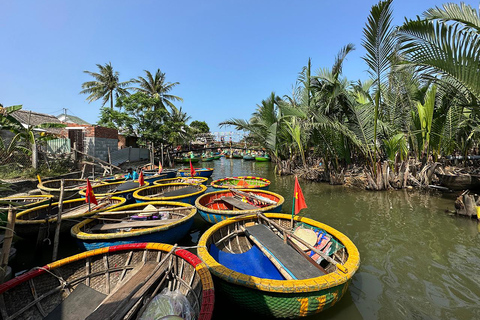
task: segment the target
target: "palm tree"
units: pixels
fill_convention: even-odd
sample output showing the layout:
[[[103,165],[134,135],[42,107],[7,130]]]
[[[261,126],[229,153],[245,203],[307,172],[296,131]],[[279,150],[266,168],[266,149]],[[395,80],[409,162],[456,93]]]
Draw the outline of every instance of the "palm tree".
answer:
[[[98,73],[89,71],[83,71],[91,76],[96,80],[84,82],[82,85],[83,90],[79,93],[89,95],[86,100],[92,102],[103,98],[102,108],[109,100],[111,109],[113,109],[114,101],[114,95],[116,99],[121,95],[128,95],[129,86],[132,82],[132,80],[123,82],[119,82],[119,75],[118,71],[114,71],[110,61],[108,64],[103,65],[97,64],[99,71]]]
[[[152,97],[160,99],[163,106],[167,105],[171,108],[175,107],[172,101],[184,101],[181,97],[169,94],[169,93],[175,86],[179,85],[179,82],[169,83],[171,82],[165,82],[166,75],[158,68],[154,77],[149,71],[145,70],[146,78],[140,76],[136,79],[131,81],[139,85],[139,87],[133,89],[139,92],[142,92]]]

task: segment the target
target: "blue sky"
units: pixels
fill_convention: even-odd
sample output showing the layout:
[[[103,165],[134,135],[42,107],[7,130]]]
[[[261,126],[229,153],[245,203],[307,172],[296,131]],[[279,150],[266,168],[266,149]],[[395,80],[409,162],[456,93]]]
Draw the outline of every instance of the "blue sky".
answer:
[[[372,0],[306,1],[252,1],[248,0],[188,1],[121,1],[99,0],[67,1],[13,1],[1,0],[0,5],[0,102],[5,106],[22,104],[24,109],[56,115],[62,113],[62,108],[68,108],[67,112],[93,123],[98,119],[101,101],[89,103],[84,99],[88,96],[79,94],[83,82],[92,80],[83,70],[97,71],[96,65],[111,62],[123,81],[143,75],[143,70],[154,72],[159,68],[166,73],[167,81],[180,83],[172,93],[183,98],[185,102],[177,104],[194,120],[206,121],[213,131],[233,131],[233,128],[218,129],[218,123],[231,118],[248,119],[258,104],[273,91],[280,95],[289,94],[299,72],[310,56],[315,70],[331,66],[338,51],[349,42],[357,47],[344,64],[344,75],[351,80],[369,78],[363,60],[364,51],[361,45],[362,33],[371,6],[379,1]],[[413,18],[431,7],[440,5],[446,1],[424,0],[394,0],[394,24],[402,24],[404,17]],[[478,1],[464,1],[477,9]]]

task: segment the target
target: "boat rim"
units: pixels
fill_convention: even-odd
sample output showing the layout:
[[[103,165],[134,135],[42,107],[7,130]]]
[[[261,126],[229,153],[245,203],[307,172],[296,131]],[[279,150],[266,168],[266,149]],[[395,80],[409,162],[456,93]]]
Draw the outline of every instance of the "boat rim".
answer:
[[[266,211],[271,210],[281,205],[283,205],[284,201],[284,197],[281,195],[270,191],[254,189],[234,189],[237,190],[247,192],[256,192],[269,194],[279,198],[279,200],[276,205],[270,205],[265,207],[254,209],[248,210],[244,210],[232,211],[232,213],[228,212],[228,214],[236,215],[245,214],[253,214],[257,212],[262,212]],[[210,195],[215,194],[231,192],[230,190],[218,190],[220,191],[215,191],[204,194],[197,198],[195,202],[195,206],[200,210],[208,213],[223,214],[228,210],[221,210],[208,208],[200,204],[200,199]]]
[[[181,224],[194,217],[197,211],[197,208],[188,204],[182,202],[164,201],[149,201],[151,202],[136,203],[112,209],[107,212],[123,211],[127,209],[143,206],[154,205],[170,205],[188,207],[192,207],[190,213],[184,217],[176,221],[166,225],[139,229],[138,231],[128,232],[104,233],[93,234],[81,231],[81,228],[95,219],[89,218],[75,225],[71,229],[71,235],[76,238],[82,240],[105,240],[134,237],[158,232],[168,230]]]
[[[37,186],[38,189],[48,192],[49,191],[60,191],[60,186],[59,188],[55,188],[47,187],[43,184],[55,181],[61,181],[62,179],[52,179],[54,180],[49,180],[40,182]],[[67,191],[76,191],[83,190],[80,188],[86,188],[84,187],[77,187],[71,188],[65,187],[64,189]],[[72,180],[81,181],[86,183],[87,179],[63,179],[64,180]]]
[[[143,200],[148,202],[155,201],[170,201],[198,195],[206,191],[207,187],[206,186],[202,184],[198,184],[184,183],[178,182],[180,183],[167,183],[163,184],[159,183],[160,184],[154,184],[150,186],[137,190],[133,193],[133,197],[136,199]],[[164,186],[162,185],[171,185],[200,186],[201,190],[189,194],[169,197],[154,197],[154,198],[138,195],[139,191],[143,191],[143,190],[152,188],[160,186]]]
[[[138,186],[138,187],[126,190],[116,191],[112,193],[101,193],[95,194],[95,188],[102,187],[106,185],[109,185],[122,184],[128,181],[119,181],[121,182],[106,183],[100,184],[102,185],[92,186],[92,189],[95,196],[103,196],[118,195],[130,192],[138,189],[139,188],[144,188],[150,186],[150,182],[145,181],[143,186]],[[86,194],[86,190],[85,188],[79,191],[80,196],[85,196]],[[134,180],[133,182],[138,182],[138,180]]]
[[[351,240],[345,235],[332,227],[315,220],[305,217],[295,216],[294,221],[303,222],[310,225],[321,228],[333,236],[344,245],[349,256],[343,265],[347,270],[346,274],[337,269],[333,272],[314,278],[295,280],[276,280],[256,277],[240,273],[226,267],[217,262],[210,254],[206,245],[208,240],[212,235],[216,231],[224,226],[243,220],[249,220],[256,217],[256,215],[244,215],[246,216],[230,218],[215,224],[206,231],[204,233],[199,240],[197,253],[200,258],[208,267],[212,274],[230,283],[266,292],[286,293],[303,292],[313,292],[337,286],[345,283],[349,281],[358,269],[360,264],[360,258],[359,251]],[[276,213],[263,213],[269,218],[280,218],[290,220],[292,215]]]
[[[228,177],[215,180],[211,182],[211,186],[215,188],[229,188],[230,186],[221,185],[217,184],[217,183],[234,179],[251,179],[264,182],[266,183],[262,186],[252,186],[245,188],[248,189],[252,189],[264,187],[271,185],[271,181],[265,178],[258,177],[254,176],[237,176],[233,177]]]
[[[153,184],[154,185],[165,184],[169,184],[168,180],[169,181],[171,181],[180,179],[185,181],[187,179],[196,179],[200,181],[197,183],[202,183],[208,180],[208,178],[204,177],[194,176],[196,177],[179,177],[163,179],[154,181]],[[182,183],[181,181],[180,183]]]

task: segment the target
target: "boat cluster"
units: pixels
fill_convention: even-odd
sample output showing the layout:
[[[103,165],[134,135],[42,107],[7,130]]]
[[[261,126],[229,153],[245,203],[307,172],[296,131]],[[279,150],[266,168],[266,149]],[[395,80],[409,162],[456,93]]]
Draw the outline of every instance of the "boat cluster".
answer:
[[[262,315],[283,318],[296,318],[311,315],[334,305],[343,295],[360,262],[358,250],[348,237],[331,227],[309,218],[281,213],[284,197],[269,190],[270,180],[251,176],[228,177],[207,183],[213,172],[213,168],[195,168],[195,176],[191,176],[191,170],[146,171],[139,181],[126,181],[110,177],[95,181],[87,189],[87,181],[79,179],[43,181],[38,186],[44,196],[14,197],[1,199],[13,203],[17,211],[14,229],[17,235],[26,239],[35,240],[59,230],[72,235],[84,253],[56,261],[40,268],[36,268],[0,285],[0,298],[5,302],[0,314],[3,319],[70,319],[68,315],[74,308],[77,319],[164,319],[211,319],[215,297],[212,276],[215,281],[215,290],[239,306]],[[211,227],[203,233],[199,241],[196,255],[178,246],[178,242],[190,232],[197,212]]]

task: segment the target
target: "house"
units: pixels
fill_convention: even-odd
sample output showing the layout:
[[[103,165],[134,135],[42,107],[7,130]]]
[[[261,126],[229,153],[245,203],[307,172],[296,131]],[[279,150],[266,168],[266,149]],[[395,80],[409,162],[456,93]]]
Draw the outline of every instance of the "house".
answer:
[[[61,121],[61,122],[69,124],[72,123],[82,125],[91,125],[91,124],[84,120],[76,116],[64,114],[62,114],[56,117]]]

